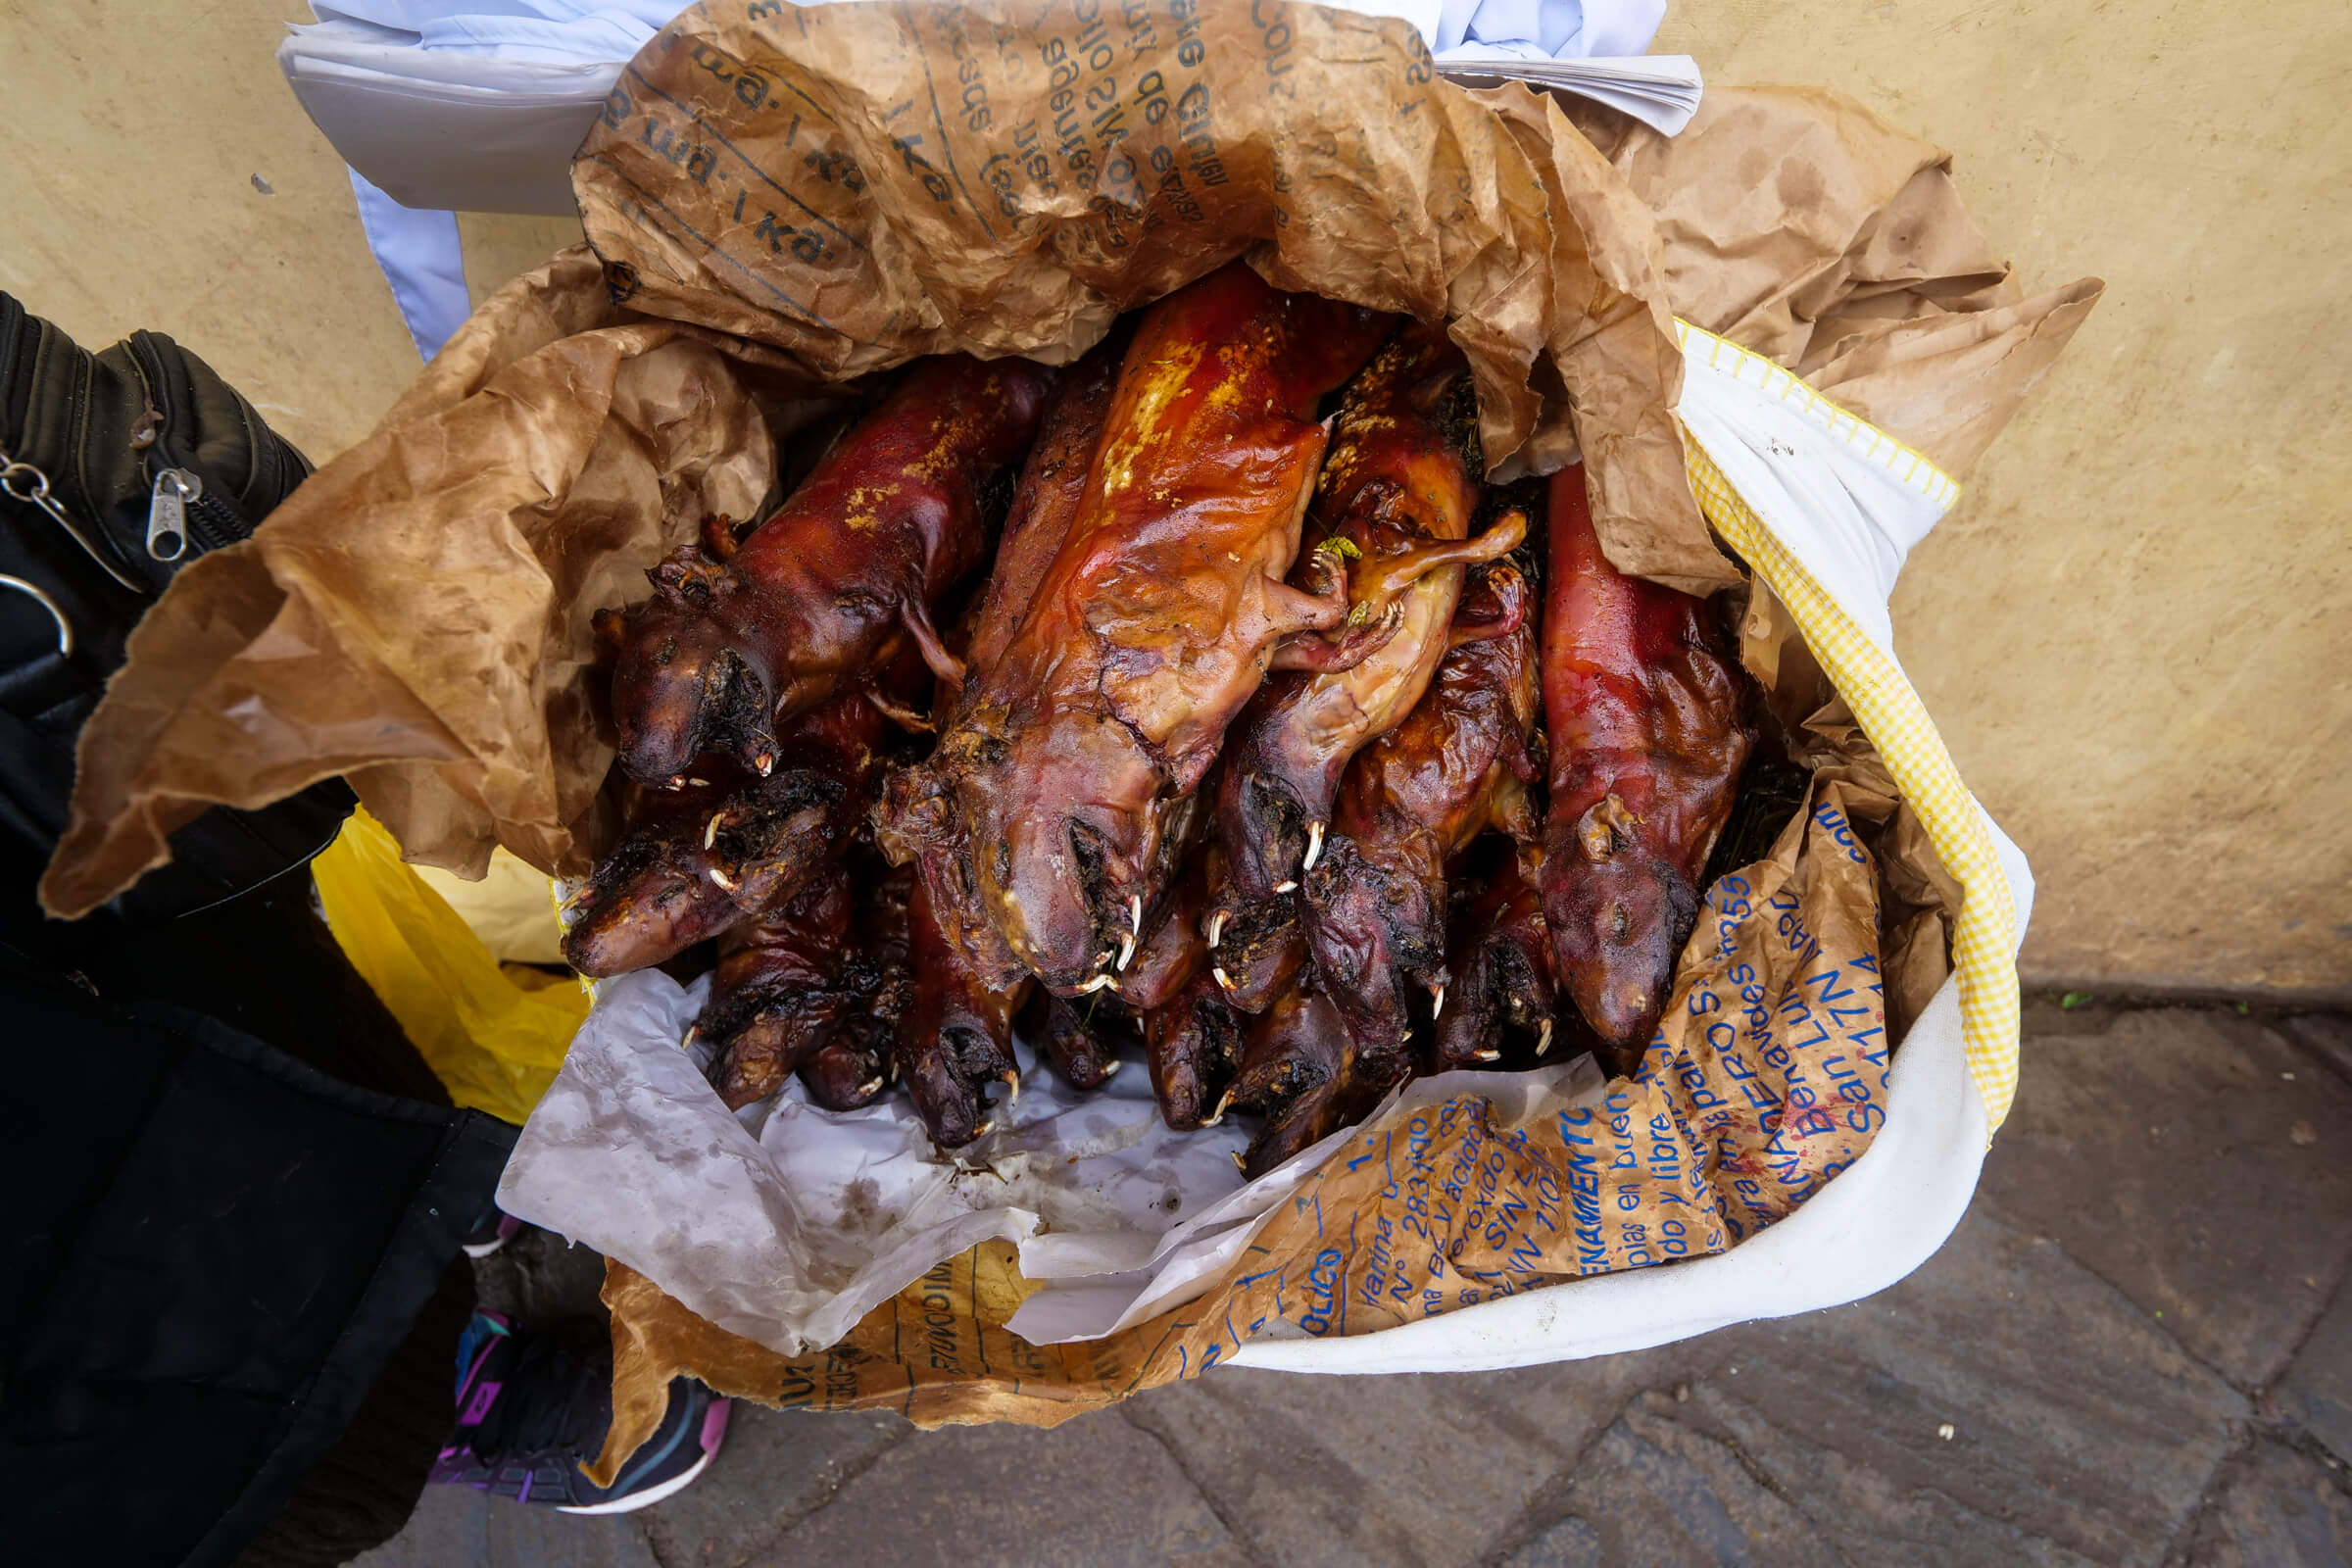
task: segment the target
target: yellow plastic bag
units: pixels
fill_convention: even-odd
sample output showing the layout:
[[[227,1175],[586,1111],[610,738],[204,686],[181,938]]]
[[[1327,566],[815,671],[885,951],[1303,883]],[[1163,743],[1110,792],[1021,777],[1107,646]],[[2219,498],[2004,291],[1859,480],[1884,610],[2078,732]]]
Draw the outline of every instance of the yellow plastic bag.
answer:
[[[559,1068],[592,1000],[579,985],[517,966],[504,967],[463,918],[401,857],[391,833],[363,808],[356,810],[335,842],[312,863],[327,920],[346,955],[398,1021],[460,1106],[476,1108],[512,1122],[525,1121]]]

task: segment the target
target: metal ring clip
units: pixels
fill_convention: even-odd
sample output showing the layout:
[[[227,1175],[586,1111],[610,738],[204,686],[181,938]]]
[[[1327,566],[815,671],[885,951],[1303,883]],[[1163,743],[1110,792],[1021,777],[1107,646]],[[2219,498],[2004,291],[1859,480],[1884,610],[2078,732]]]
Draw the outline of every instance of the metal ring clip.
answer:
[[[49,612],[56,624],[58,639],[58,651],[61,657],[72,658],[74,645],[73,629],[69,618],[57,602],[44,590],[35,584],[14,575],[0,573],[0,586],[20,592],[32,598]]]

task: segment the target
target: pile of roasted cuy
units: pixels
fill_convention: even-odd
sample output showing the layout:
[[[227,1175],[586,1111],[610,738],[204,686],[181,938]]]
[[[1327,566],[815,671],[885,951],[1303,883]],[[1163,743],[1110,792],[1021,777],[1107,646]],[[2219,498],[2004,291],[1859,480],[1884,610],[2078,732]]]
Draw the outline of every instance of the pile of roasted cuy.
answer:
[[[1140,1051],[1166,1122],[1186,1130],[1237,1111],[1263,1116],[1244,1168],[1253,1176],[1365,1114],[1409,1074],[1594,1052],[1626,1071],[1651,1037],[1750,747],[1747,695],[1707,603],[1613,571],[1593,536],[1581,465],[1508,489],[1483,485],[1469,368],[1443,329],[1274,288],[1235,263],[1143,311],[1069,369],[953,357],[921,362],[831,447],[778,512],[746,533],[722,517],[656,572],[653,599],[603,617],[631,833],[573,896],[566,955],[592,977],[648,967],[715,937],[718,968],[696,1030],[717,1046],[712,1078],[731,1107],[773,1096],[796,1074],[813,1102],[849,1110],[904,1084],[938,1145],[957,1148],[992,1130],[992,1094],[1018,1094],[1014,1032],[1075,1088],[1095,1087]]]

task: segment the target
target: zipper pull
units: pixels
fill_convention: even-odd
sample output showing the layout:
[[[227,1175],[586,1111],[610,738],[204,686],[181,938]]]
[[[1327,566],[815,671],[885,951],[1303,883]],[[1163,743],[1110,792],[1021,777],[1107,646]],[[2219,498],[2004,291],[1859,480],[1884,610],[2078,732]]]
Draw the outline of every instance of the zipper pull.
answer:
[[[188,538],[185,507],[203,493],[202,477],[191,470],[168,467],[159,471],[152,489],[145,547],[152,560],[168,563],[177,561],[185,554]]]

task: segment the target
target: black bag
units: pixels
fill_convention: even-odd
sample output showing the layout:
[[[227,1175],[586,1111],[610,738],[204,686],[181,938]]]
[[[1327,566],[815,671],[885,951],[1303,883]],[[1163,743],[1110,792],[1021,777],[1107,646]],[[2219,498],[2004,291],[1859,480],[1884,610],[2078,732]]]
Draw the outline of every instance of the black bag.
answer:
[[[123,656],[130,629],[181,567],[205,553],[240,540],[312,470],[307,460],[203,362],[162,334],[141,332],[95,356],[0,292],[0,902],[24,906],[67,821],[76,737]],[[216,808],[172,836],[172,861],[107,906],[113,918],[145,921],[194,912],[304,863],[331,841],[355,797],[336,779],[258,812]],[[12,919],[15,937],[46,947],[32,928]]]

